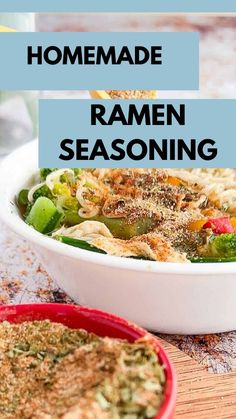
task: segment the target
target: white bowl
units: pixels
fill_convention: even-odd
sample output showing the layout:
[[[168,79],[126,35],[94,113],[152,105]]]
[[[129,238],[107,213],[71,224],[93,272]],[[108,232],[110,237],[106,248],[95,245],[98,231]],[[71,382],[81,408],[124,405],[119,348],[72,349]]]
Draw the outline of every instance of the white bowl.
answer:
[[[194,334],[229,331],[236,329],[236,263],[206,264],[186,264],[157,262],[128,259],[99,254],[71,247],[56,241],[39,233],[24,223],[15,204],[15,197],[23,186],[27,185],[37,171],[37,141],[25,145],[14,152],[3,161],[0,168],[0,217],[10,228],[30,242],[39,255],[47,271],[68,294],[78,303],[111,312],[129,319],[150,330],[167,333]]]

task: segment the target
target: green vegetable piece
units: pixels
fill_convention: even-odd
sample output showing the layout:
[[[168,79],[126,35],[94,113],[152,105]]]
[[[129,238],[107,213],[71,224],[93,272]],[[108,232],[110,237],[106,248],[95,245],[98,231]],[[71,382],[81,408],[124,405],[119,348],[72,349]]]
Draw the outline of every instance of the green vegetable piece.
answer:
[[[25,206],[28,205],[28,194],[29,190],[28,189],[24,189],[22,190],[21,190],[18,196],[18,199],[17,200],[19,205]]]
[[[215,235],[214,235],[210,237],[204,252],[203,257],[207,257],[220,258],[226,259],[234,257],[236,257],[236,234],[232,233],[227,234]]]
[[[42,186],[34,192],[33,197],[34,201],[35,201],[40,197],[46,197],[50,199],[54,198],[53,197],[53,196],[50,190],[47,186],[48,185],[44,185]]]
[[[79,204],[76,198],[70,195],[57,195],[59,196],[54,196],[53,200],[57,207],[58,208],[64,213],[64,218],[63,222],[68,226],[72,226],[80,223],[85,220],[80,218],[78,214],[79,208]]]
[[[57,239],[58,240],[65,244],[80,248],[84,250],[86,250],[103,254],[106,254],[106,252],[92,245],[85,241],[65,236],[58,236]],[[131,259],[144,260],[151,260],[151,259],[140,256],[141,257],[136,256],[138,257],[131,257]]]
[[[82,240],[76,239],[70,237],[62,236],[58,236],[58,238],[57,239],[63,243],[68,245],[90,251],[99,253],[106,254],[104,251],[96,247],[91,245],[87,242]]]
[[[40,171],[40,175],[43,181],[44,180],[45,180],[48,175],[54,171],[58,169],[54,168],[41,168]]]
[[[194,257],[196,258],[192,258],[189,260],[193,263],[223,263],[236,262],[236,257],[227,258],[205,257]]]
[[[45,234],[52,232],[59,224],[63,216],[63,215],[56,207],[51,200],[46,197],[39,197],[34,204],[31,209],[26,219],[26,223],[34,227],[38,231]]]
[[[94,220],[99,221],[105,224],[111,232],[115,238],[127,240],[140,235],[145,234],[152,229],[155,225],[155,221],[150,218],[143,218],[133,223],[128,223],[126,218],[107,218],[103,216],[99,216],[94,218]]]
[[[80,216],[79,218],[78,211],[79,210],[72,210],[70,209],[62,208],[64,213],[64,221],[65,225],[69,226],[73,226],[77,224],[79,224],[83,221],[85,221],[84,219],[82,220]]]
[[[77,177],[81,175],[82,171],[82,169],[78,168],[75,168],[71,170],[74,170],[75,176]]]
[[[105,224],[108,228],[114,237],[119,239],[128,240],[133,237],[148,233],[151,229],[155,227],[155,221],[149,218],[139,220],[133,223],[128,223],[125,218],[108,218],[104,216],[98,216],[88,219],[92,221],[97,221]],[[60,204],[58,200],[58,206],[61,206],[64,213],[64,221],[65,225],[70,226],[77,225],[87,220],[79,216],[78,213],[78,206],[74,208],[69,209],[68,206],[66,209],[65,201],[62,206]],[[76,201],[74,197],[75,203]]]

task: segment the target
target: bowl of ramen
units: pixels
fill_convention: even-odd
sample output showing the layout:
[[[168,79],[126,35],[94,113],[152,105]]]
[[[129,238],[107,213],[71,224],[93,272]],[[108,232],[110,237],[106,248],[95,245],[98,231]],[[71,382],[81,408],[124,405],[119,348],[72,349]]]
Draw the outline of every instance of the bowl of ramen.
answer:
[[[2,164],[0,172],[1,219],[12,229],[30,242],[39,255],[47,271],[74,300],[82,304],[106,310],[128,318],[149,329],[170,333],[201,333],[218,332],[235,329],[236,308],[234,299],[236,264],[236,171],[232,169],[47,169],[37,170],[37,142],[33,142],[15,151]]]
[[[172,366],[164,350],[155,338],[144,330],[125,320],[101,311],[71,305],[53,304],[33,304],[29,305],[0,306],[1,385],[0,398],[0,418],[65,418],[94,417],[104,419],[131,417],[135,419],[141,418],[170,419],[174,416],[176,396],[176,381]]]

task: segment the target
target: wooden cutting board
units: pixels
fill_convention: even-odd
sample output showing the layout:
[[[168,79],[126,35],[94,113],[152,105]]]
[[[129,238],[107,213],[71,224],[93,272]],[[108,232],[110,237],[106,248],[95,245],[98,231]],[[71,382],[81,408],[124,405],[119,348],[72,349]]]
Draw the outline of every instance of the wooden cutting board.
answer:
[[[187,355],[172,345],[160,339],[162,345],[168,352],[168,354],[175,368],[177,375],[178,385],[176,419],[220,419],[224,418],[236,419],[236,371],[224,374],[216,374],[208,373],[208,371]]]

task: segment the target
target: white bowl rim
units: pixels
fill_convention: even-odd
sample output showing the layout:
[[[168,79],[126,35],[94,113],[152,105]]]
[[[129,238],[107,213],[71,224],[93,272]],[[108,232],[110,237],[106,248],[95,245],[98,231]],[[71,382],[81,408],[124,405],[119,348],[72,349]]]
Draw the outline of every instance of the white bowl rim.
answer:
[[[16,233],[29,241],[50,251],[69,257],[91,263],[104,266],[141,272],[151,272],[160,273],[168,275],[174,274],[179,275],[219,275],[236,273],[236,262],[222,263],[175,263],[151,261],[138,260],[107,255],[91,252],[70,246],[59,242],[38,232],[26,224],[20,216],[16,216],[12,214],[8,207],[7,202],[1,202],[0,209],[0,219]],[[0,165],[0,196],[8,196],[4,179],[3,173],[9,173],[19,155],[27,155],[27,150],[33,147],[37,148],[37,139],[18,148],[3,160]],[[27,159],[24,164],[27,168]],[[12,205],[17,206],[13,202]]]

